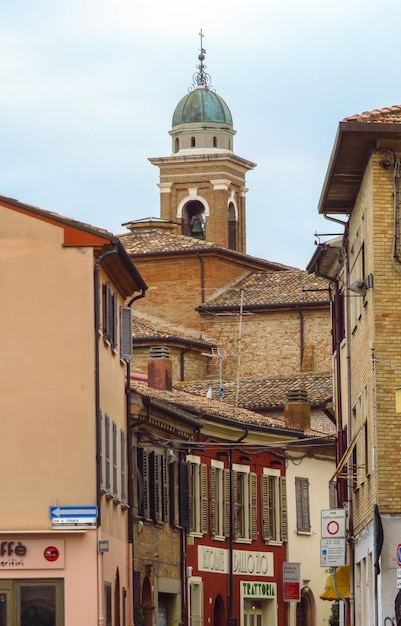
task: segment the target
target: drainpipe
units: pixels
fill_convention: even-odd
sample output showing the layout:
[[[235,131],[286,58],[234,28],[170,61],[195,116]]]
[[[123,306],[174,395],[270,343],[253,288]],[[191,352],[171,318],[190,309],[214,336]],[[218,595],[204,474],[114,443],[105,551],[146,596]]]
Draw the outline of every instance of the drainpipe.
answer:
[[[302,367],[304,352],[304,315],[300,308],[298,307],[295,309],[299,316],[300,320],[300,371],[302,371]]]
[[[200,263],[200,267],[201,287],[201,303],[204,304],[205,300],[205,278],[204,265],[204,261],[201,256],[199,252],[197,254],[198,259]]]

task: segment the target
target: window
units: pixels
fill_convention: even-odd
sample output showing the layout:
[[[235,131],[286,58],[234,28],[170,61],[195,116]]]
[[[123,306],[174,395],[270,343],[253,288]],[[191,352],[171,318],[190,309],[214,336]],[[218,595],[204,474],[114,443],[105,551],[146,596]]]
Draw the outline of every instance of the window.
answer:
[[[108,582],[104,582],[104,606],[105,626],[112,626],[112,585]]]
[[[165,522],[167,519],[167,467],[166,461],[164,455],[152,451],[149,456],[150,460],[150,474],[149,488],[150,510],[150,516],[152,520],[159,522]]]
[[[262,538],[267,542],[282,542],[287,541],[287,517],[286,494],[286,479],[280,475],[279,470],[264,468],[264,473],[260,476],[261,488],[261,518]]]
[[[117,425],[113,420],[112,428],[112,432],[113,440],[112,438],[113,461],[113,497],[116,502],[118,498],[118,493],[117,470]]]
[[[120,307],[120,353],[121,359],[127,362],[131,361],[132,355],[132,311],[130,307]]]
[[[121,489],[121,503],[124,504],[126,503],[126,470],[125,466],[126,462],[126,452],[125,445],[126,447],[125,437],[125,433],[121,428],[120,435],[120,449],[121,471],[120,475]]]
[[[217,138],[215,135],[213,138],[213,147],[216,148],[217,146]]]
[[[112,293],[110,287],[110,283],[106,282],[102,288],[102,323],[103,337],[106,342],[110,344],[112,348],[115,348],[117,344],[117,292]]]
[[[191,148],[195,148],[196,144],[196,142],[195,137],[191,137]]]
[[[201,464],[199,456],[188,455],[187,460],[189,463],[189,476],[190,498],[190,532],[200,534],[207,532],[208,513],[207,498],[207,469],[205,464]]]
[[[137,448],[137,482],[138,504],[138,514],[143,517],[151,519],[156,522],[165,522],[168,518],[168,494],[167,471],[167,464],[164,455],[153,451],[149,451],[144,448]]]
[[[210,513],[210,533],[212,537],[219,538],[230,536],[230,471],[224,468],[224,463],[213,460],[212,464],[209,468],[209,491]]]
[[[110,459],[110,418],[106,413],[105,418],[105,486],[106,494],[110,494],[111,490]]]
[[[235,540],[242,539],[248,540],[256,539],[257,535],[256,504],[256,474],[250,472],[250,466],[234,465],[232,473],[232,491],[233,513],[233,530]]]
[[[64,596],[63,581],[58,579],[23,579],[19,580],[3,579],[0,583],[0,626],[29,626],[43,624],[51,626],[64,623]]]
[[[295,480],[296,506],[297,532],[310,532],[311,529],[310,524],[309,499],[309,479],[301,477],[296,477]]]
[[[232,250],[237,250],[237,224],[236,213],[234,204],[231,201],[228,208],[228,248]]]
[[[363,483],[370,472],[369,461],[369,443],[367,413],[367,386],[365,385],[355,404],[352,409],[352,434],[356,439],[352,457],[353,463],[353,479],[354,489],[359,488]]]

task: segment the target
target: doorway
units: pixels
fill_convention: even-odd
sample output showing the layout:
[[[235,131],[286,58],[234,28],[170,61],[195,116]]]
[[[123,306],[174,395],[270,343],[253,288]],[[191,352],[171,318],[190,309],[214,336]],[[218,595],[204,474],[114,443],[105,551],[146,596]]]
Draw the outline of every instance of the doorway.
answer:
[[[64,622],[63,580],[36,579],[32,580],[0,580],[0,626],[63,626]]]

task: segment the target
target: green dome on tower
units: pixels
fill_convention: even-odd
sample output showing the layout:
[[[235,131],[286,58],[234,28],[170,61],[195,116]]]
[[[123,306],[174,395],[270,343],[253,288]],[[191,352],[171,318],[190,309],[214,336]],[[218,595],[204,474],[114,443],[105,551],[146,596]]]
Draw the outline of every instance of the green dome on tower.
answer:
[[[214,123],[227,125],[232,127],[233,123],[231,113],[227,105],[223,99],[205,86],[201,85],[183,97],[178,104],[174,112],[172,122],[173,127],[181,124],[194,123]]]

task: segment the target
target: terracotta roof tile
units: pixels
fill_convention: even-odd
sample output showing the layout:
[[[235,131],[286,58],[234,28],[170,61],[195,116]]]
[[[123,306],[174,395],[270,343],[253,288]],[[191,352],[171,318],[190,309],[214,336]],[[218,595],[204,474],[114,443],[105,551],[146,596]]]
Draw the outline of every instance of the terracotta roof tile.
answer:
[[[332,399],[332,375],[330,371],[322,373],[309,373],[290,376],[281,376],[241,378],[238,397],[238,406],[253,410],[266,410],[283,409],[286,399],[286,395],[289,390],[300,389],[305,389],[312,408],[324,407]],[[175,387],[191,394],[197,394],[205,397],[207,392],[211,387],[213,398],[217,398],[220,386],[219,381],[200,381],[177,383]],[[223,386],[225,403],[235,403],[236,399],[237,385],[236,381],[224,381]]]
[[[184,341],[200,345],[201,346],[208,346],[212,347],[216,345],[215,342],[208,341],[207,339],[196,337],[189,333],[175,327],[171,326],[136,315],[133,315],[133,334],[134,340],[147,339],[145,338],[152,339],[165,340],[169,342],[176,340],[177,342]]]
[[[245,307],[268,305],[274,305],[329,302],[329,282],[303,270],[287,270],[279,272],[252,272],[217,296],[198,308],[201,310],[216,307],[239,307],[241,294],[243,289],[244,299],[243,303]]]
[[[196,252],[208,250],[214,250],[224,254],[237,257],[240,259],[255,260],[260,263],[277,270],[293,269],[289,266],[233,251],[219,246],[217,244],[187,236],[174,234],[156,228],[152,231],[143,233],[131,233],[117,235],[128,253],[133,256],[158,254],[175,253]]]
[[[375,109],[371,111],[367,111],[360,114],[356,114],[345,118],[343,121],[357,121],[367,123],[395,123],[393,124],[401,123],[401,105],[396,105],[392,106],[379,109]]]
[[[253,425],[260,428],[286,430],[289,434],[295,430],[285,425],[284,421],[269,416],[265,416],[249,410],[235,406],[219,400],[212,400],[205,397],[174,389],[171,391],[164,391],[151,388],[145,383],[135,381],[131,383],[131,389],[143,396],[147,396],[177,407],[196,414],[201,420],[203,416],[208,415],[231,421],[235,421],[241,424]],[[307,437],[314,437],[321,436],[322,432],[312,431],[304,434]]]

